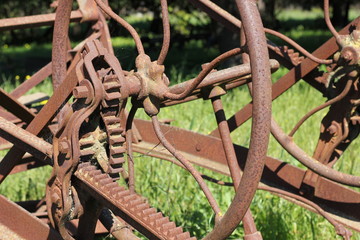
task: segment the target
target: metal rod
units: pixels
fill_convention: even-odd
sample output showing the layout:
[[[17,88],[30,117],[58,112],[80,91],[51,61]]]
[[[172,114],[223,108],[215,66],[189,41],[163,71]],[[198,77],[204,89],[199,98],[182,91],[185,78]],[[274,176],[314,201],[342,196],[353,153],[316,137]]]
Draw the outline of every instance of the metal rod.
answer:
[[[220,95],[215,97],[211,99],[219,130],[226,158],[230,172],[230,174],[234,184],[235,192],[237,191],[237,187],[239,186],[241,178],[241,170],[238,163],[236,155],[231,138],[225,114]],[[257,231],[254,220],[249,207],[243,219],[244,229],[245,235],[255,235],[259,236],[255,239],[262,239],[261,233]]]
[[[226,239],[232,233],[244,216],[250,205],[252,199],[256,191],[257,186],[260,180],[265,162],[265,158],[269,139],[271,112],[271,77],[268,52],[266,40],[262,25],[261,18],[256,5],[256,1],[250,0],[237,0],[236,2],[239,9],[247,41],[251,63],[253,86],[253,117],[250,146],[247,158],[247,163],[244,170],[244,173],[235,196],[229,208],[219,223],[214,226],[214,229],[203,239],[210,240]]]
[[[340,40],[340,37],[338,33],[335,29],[331,22],[329,14],[329,0],[324,0],[324,16],[326,24],[329,29],[334,37],[336,38],[337,42],[341,41]]]
[[[133,120],[135,116],[137,109],[136,105],[135,107],[134,105],[131,109],[127,118],[126,127],[126,144],[127,152],[128,168],[129,174],[128,183],[129,189],[133,194],[135,191],[135,173],[133,156],[132,143],[132,128]]]
[[[164,96],[172,100],[180,100],[188,96],[213,69],[224,60],[241,53],[243,49],[237,48],[236,48],[222,54],[217,57],[204,67],[202,71],[199,74],[189,86],[181,93],[179,94],[174,94],[170,92],[165,93]]]
[[[163,146],[177,159],[181,162],[195,179],[204,193],[209,203],[213,210],[216,215],[216,220],[218,220],[221,216],[221,211],[217,203],[206,184],[200,174],[185,157],[172,146],[167,140],[162,132],[157,116],[152,116],[152,122],[155,133],[158,138]]]
[[[113,12],[111,8],[105,4],[102,0],[95,0],[95,1],[102,10],[126,29],[126,31],[127,29],[133,38],[138,51],[138,54],[145,54],[144,48],[140,38],[136,30],[128,23],[122,18],[114,12]]]
[[[52,56],[52,74],[53,88],[55,91],[65,78],[67,69],[67,64],[66,59],[67,61],[68,39],[68,34],[70,18],[73,0],[63,0],[59,7],[56,10],[55,24],[54,25]]]
[[[161,0],[162,17],[163,27],[163,42],[160,54],[159,55],[157,62],[160,66],[161,65],[163,64],[168,52],[170,44],[170,27],[169,20],[168,7],[167,0]]]
[[[273,118],[271,121],[271,131],[276,140],[280,143],[285,150],[299,161],[304,165],[316,173],[324,177],[334,181],[340,183],[347,185],[356,187],[360,187],[360,177],[347,174],[339,172],[319,162],[311,157],[293,142],[292,138],[286,135]]]
[[[344,98],[347,94],[352,86],[353,80],[348,80],[345,87],[341,93],[339,95],[332,99],[316,107],[310,111],[300,119],[300,120],[294,127],[289,134],[290,137],[292,137],[302,124],[311,116],[317,112],[323,109],[328,106],[332,105],[332,104],[337,102]]]
[[[2,31],[20,29],[36,27],[45,26],[51,26],[54,24],[56,15],[55,13],[51,13],[49,14],[45,14],[29,16],[10,18],[4,19],[0,19],[0,32]],[[75,10],[77,11],[72,11],[70,15],[70,21],[73,22],[79,22],[81,21],[83,16],[80,10]]]

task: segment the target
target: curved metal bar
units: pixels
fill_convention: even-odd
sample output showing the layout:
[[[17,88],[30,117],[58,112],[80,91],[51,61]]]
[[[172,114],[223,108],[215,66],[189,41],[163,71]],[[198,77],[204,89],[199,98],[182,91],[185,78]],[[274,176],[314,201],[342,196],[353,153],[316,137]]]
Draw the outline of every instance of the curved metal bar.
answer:
[[[312,61],[316,62],[320,64],[329,64],[333,63],[333,60],[329,59],[321,59],[312,54],[302,47],[300,45],[290,38],[283,34],[274,30],[266,28],[264,28],[265,32],[269,34],[273,35],[283,40],[288,43],[296,49],[305,56],[312,60]]]
[[[152,116],[152,122],[155,133],[161,143],[174,157],[180,161],[183,166],[188,170],[195,179],[204,193],[209,203],[216,215],[216,219],[218,219],[221,215],[221,211],[217,203],[203,179],[201,175],[184,156],[171,145],[167,140],[162,132],[157,116]]]
[[[65,78],[66,74],[67,52],[68,42],[67,43],[68,37],[68,33],[70,20],[70,16],[73,2],[72,0],[64,0],[62,4],[59,5],[56,11],[55,21],[54,26],[52,56],[52,73],[53,89],[55,90],[62,82]]]
[[[348,80],[343,90],[339,95],[332,99],[316,107],[303,116],[300,121],[296,124],[289,134],[290,137],[292,137],[302,124],[311,116],[317,112],[325,108],[326,107],[331,105],[339,101],[346,96],[350,89],[353,82],[352,80]]]
[[[162,17],[163,27],[163,42],[160,54],[159,55],[157,62],[160,66],[161,65],[163,64],[168,52],[170,44],[170,28],[168,11],[168,7],[167,0],[161,0]]]
[[[273,118],[271,121],[271,132],[275,138],[289,154],[290,154],[304,165],[316,173],[324,177],[334,181],[340,183],[347,185],[356,187],[360,187],[360,177],[347,174],[339,172],[327,166],[312,158],[293,142],[292,138],[286,135]]]
[[[336,38],[337,42],[340,42],[340,36],[336,30],[335,29],[331,22],[329,14],[329,0],[324,0],[324,16],[326,24],[329,29],[334,37]]]
[[[213,60],[203,68],[203,69],[195,79],[187,87],[182,93],[176,94],[169,92],[165,93],[163,97],[173,100],[181,100],[187,97],[201,82],[216,66],[226,59],[241,53],[243,49],[237,48],[230,50],[220,55]],[[269,65],[269,63],[266,64]]]
[[[132,125],[136,112],[138,108],[134,105],[131,109],[127,118],[126,127],[126,144],[128,160],[128,164],[129,178],[128,183],[129,189],[133,194],[135,191],[135,174],[133,157],[132,142]]]
[[[234,32],[242,27],[242,22],[237,18],[211,1],[203,0],[188,0],[196,6],[209,14],[210,17],[223,24],[227,27]],[[283,40],[291,45],[304,55],[315,62],[326,64],[330,64],[332,60],[326,60],[318,58],[303,48],[293,40],[282,34],[278,32],[268,28],[264,28],[265,32],[273,35]]]
[[[271,85],[269,59],[266,40],[259,12],[256,5],[256,1],[252,0],[235,0],[239,9],[243,24],[250,56],[253,81],[252,80],[253,94],[253,116],[251,138],[247,161],[243,175],[235,196],[229,208],[219,223],[215,225],[214,229],[203,239],[212,240],[226,239],[238,225],[244,216],[256,191],[263,169],[265,162],[265,157],[269,140],[271,113]]]
[[[222,104],[220,95],[215,97],[211,99],[214,111],[218,125],[221,139],[223,146],[228,166],[230,171],[230,175],[233,181],[233,186],[236,192],[241,180],[241,176],[242,172],[238,163],[234,147],[232,142],[228,125]],[[243,221],[245,236],[254,235],[255,233],[258,237],[258,239],[262,239],[261,234],[257,229],[252,215],[250,209],[244,215]],[[216,90],[216,86],[213,90]]]
[[[98,6],[107,14],[125,28],[130,33],[133,38],[135,42],[136,47],[139,54],[145,54],[144,48],[140,38],[136,30],[128,23],[122,18],[114,12],[113,12],[111,8],[105,4],[102,0],[95,0]]]
[[[349,239],[352,234],[352,232],[344,227],[343,225],[339,223],[334,219],[325,211],[318,205],[311,201],[305,198],[300,196],[283,190],[263,185],[258,187],[259,190],[262,190],[285,196],[299,201],[312,207],[331,224],[333,225],[338,235],[342,236],[345,240]]]

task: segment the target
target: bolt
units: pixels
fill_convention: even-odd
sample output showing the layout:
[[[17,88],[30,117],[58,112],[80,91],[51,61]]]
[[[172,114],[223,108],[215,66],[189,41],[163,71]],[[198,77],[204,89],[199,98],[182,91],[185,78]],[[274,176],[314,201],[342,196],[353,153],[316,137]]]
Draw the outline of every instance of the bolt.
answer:
[[[69,149],[69,145],[67,141],[65,140],[63,140],[59,142],[59,146],[58,149],[59,147],[59,152],[63,154],[64,154],[68,153]]]
[[[355,41],[359,41],[360,39],[360,30],[355,30],[352,32],[352,36]]]
[[[331,134],[335,134],[337,130],[337,127],[336,126],[332,124],[333,125],[330,125],[327,129],[327,131]]]
[[[59,204],[60,200],[60,199],[59,195],[55,192],[51,194],[51,201],[57,205]]]
[[[79,99],[80,98],[87,98],[89,92],[87,87],[85,86],[77,86],[77,87],[73,89],[73,95],[74,97]]]
[[[201,150],[201,145],[200,144],[196,144],[196,148],[195,146],[196,150],[196,151],[200,152]]]
[[[346,50],[342,53],[342,57],[343,57],[345,61],[351,61],[353,58],[353,54],[350,50]]]

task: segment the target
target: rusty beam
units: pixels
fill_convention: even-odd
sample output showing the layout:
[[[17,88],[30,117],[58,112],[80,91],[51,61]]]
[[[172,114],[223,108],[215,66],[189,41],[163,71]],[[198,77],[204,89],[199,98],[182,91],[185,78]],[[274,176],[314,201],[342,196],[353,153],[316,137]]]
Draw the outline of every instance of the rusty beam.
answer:
[[[2,107],[23,121],[27,123],[31,122],[36,114],[33,113],[16,99],[9,94],[5,92],[1,87],[0,90],[0,106]]]
[[[4,196],[0,195],[0,221],[1,237],[6,237],[2,239],[55,239],[62,239],[60,235],[54,230],[37,218],[33,216],[28,212],[14,203],[5,198]]]
[[[166,133],[167,139],[194,164],[229,176],[230,175],[225,156],[221,140],[215,137],[196,133],[167,125],[161,125],[162,131]],[[360,232],[360,193],[329,180],[321,178],[315,187],[314,197],[310,200],[320,205],[324,210],[332,215],[336,220],[354,229]],[[289,164],[270,157],[266,157],[266,163],[263,174],[261,179],[261,183],[296,194],[301,196],[299,192],[304,174],[305,170],[293,166]],[[133,151],[171,161],[175,161],[173,157],[159,144],[159,141],[151,128],[151,122],[144,120],[135,119],[135,123],[142,135],[142,141],[137,144],[133,144]],[[243,169],[245,165],[248,149],[244,147],[234,144],[235,149],[240,167]],[[312,211],[311,207],[303,205]]]
[[[43,14],[30,16],[18,17],[12,18],[0,19],[0,32],[3,31],[19,29],[30,28],[44,26],[50,26],[54,25],[56,13],[51,13],[49,14]],[[83,15],[80,10],[76,10],[71,12],[70,21],[73,22],[79,22],[83,19]]]
[[[49,143],[31,133],[0,117],[0,136],[22,149],[23,151],[31,153],[34,156],[48,164],[52,163],[51,162],[52,154],[52,145]]]
[[[272,86],[272,99],[274,100],[291,87],[301,79],[308,79],[307,83],[315,80],[309,77],[317,75],[318,69],[319,64],[314,62],[308,58],[306,58],[298,65],[293,68],[276,82]],[[251,118],[252,112],[252,103],[253,102],[249,103],[227,120],[231,132],[241,125],[246,121]],[[320,47],[312,53],[316,56],[316,57],[326,59],[330,57],[338,50],[338,46],[334,37],[326,42]],[[341,34],[347,34],[350,28],[359,22],[360,18],[357,18],[340,31]],[[219,136],[218,129],[216,129],[210,134],[214,136]]]
[[[59,86],[59,90],[54,93],[47,103],[36,116],[27,127],[26,130],[33,134],[38,135],[48,124],[55,116],[64,103],[69,97],[72,92],[72,90],[76,85],[78,81],[75,73],[76,69],[75,67],[76,63],[74,61],[70,68],[69,73],[63,83]],[[25,153],[25,152],[15,146],[14,145],[0,163],[0,183],[4,180]]]

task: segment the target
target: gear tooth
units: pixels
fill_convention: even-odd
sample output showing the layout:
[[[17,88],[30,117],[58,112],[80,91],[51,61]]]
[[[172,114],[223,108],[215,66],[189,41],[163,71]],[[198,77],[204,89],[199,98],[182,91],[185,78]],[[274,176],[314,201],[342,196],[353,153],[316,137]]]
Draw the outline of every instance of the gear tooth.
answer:
[[[108,128],[107,131],[109,133],[110,137],[116,135],[118,137],[123,135],[121,135],[124,131],[124,129],[120,127],[110,127],[112,128]]]
[[[120,100],[118,99],[115,99],[111,100],[104,100],[102,101],[102,105],[107,108],[111,108],[118,107],[120,102]]]
[[[144,202],[145,203],[138,204],[135,208],[136,211],[141,215],[142,215],[143,210],[148,209],[149,209],[150,205],[148,203]]]
[[[114,187],[110,190],[110,194],[113,196],[118,194],[120,192],[125,190],[125,188],[121,186],[117,185],[119,186]]]
[[[177,227],[170,229],[168,232],[168,234],[170,238],[174,238],[175,240],[175,236],[179,235],[183,233],[183,231],[182,227]]]
[[[121,166],[125,161],[124,156],[123,158],[123,154],[118,154],[120,155],[111,156],[109,161],[112,166],[116,168],[116,166],[122,167]]]
[[[94,166],[92,166],[94,167],[92,168],[97,170],[95,170],[91,172],[93,177],[94,176],[102,175],[102,174],[101,170],[100,170],[96,169],[97,168]]]
[[[113,189],[114,189],[119,186],[117,182],[114,182],[112,178],[111,177],[112,180],[110,184],[109,182],[106,186],[106,187],[110,193],[112,190]]]
[[[121,93],[119,92],[106,92],[105,95],[105,99],[106,101],[119,100],[121,97]]]
[[[111,178],[107,177],[103,179],[100,179],[99,181],[100,185],[104,186],[105,184],[105,186],[111,183],[113,183],[113,180]]]
[[[175,239],[178,240],[185,240],[190,238],[190,233],[189,232],[185,232],[183,233],[182,233],[176,236]]]
[[[91,156],[95,154],[95,153],[92,149],[86,148],[88,149],[84,149],[80,150],[80,155],[83,157],[87,156]]]
[[[107,179],[107,176],[103,174],[99,175],[92,176],[94,177],[93,178],[95,182],[100,182],[102,180]]]
[[[130,201],[129,204],[129,208],[130,206],[131,210],[135,210],[137,205],[141,204],[142,203],[142,199],[139,197],[135,199]]]
[[[151,214],[149,215],[148,220],[149,218],[150,226],[151,224],[154,228],[155,226],[155,221],[162,218],[163,217],[162,213],[158,212],[155,212],[157,213]]]
[[[84,167],[82,167],[83,170],[89,173],[90,176],[94,176],[96,168],[96,167],[90,164]]]
[[[110,154],[113,155],[118,154],[122,154],[126,152],[126,148],[121,146],[111,146],[110,149]]]
[[[105,90],[105,91],[113,89],[120,89],[121,86],[119,82],[115,81],[108,81],[104,83],[103,86]]]
[[[176,227],[175,225],[175,228],[169,230],[168,235],[171,237],[175,237],[175,236],[183,233],[185,231],[181,228],[183,227]]]
[[[118,117],[111,115],[112,116],[107,116],[103,118],[103,119],[105,123],[105,125],[112,125],[116,123],[120,123],[120,119]]]
[[[118,175],[122,170],[122,165],[110,165],[109,168],[109,174],[113,175],[115,175],[111,177],[115,180],[115,178],[119,177]]]
[[[131,194],[129,190],[126,189],[126,190],[120,192],[116,194],[116,198],[119,199],[123,199],[125,197],[130,195]]]
[[[124,143],[126,139],[120,134],[119,135],[111,136],[110,135],[110,139],[109,141],[111,145],[117,144]]]
[[[169,223],[162,224],[161,229],[162,231],[166,233],[166,235],[169,235],[170,230],[172,230],[176,229],[176,224],[173,222],[167,222]]]
[[[79,140],[79,144],[81,148],[84,148],[93,146],[95,143],[96,142],[92,139],[87,138],[83,139],[82,138]]]
[[[145,220],[145,218],[148,219],[150,218],[150,215],[157,213],[157,210],[154,208],[149,208],[147,209],[146,209],[142,211],[142,215],[144,218]]]
[[[126,206],[130,206],[130,202],[134,200],[136,200],[137,196],[138,195],[133,194],[129,194],[131,195],[125,196],[123,198],[124,203],[125,201]]]
[[[165,224],[170,222],[169,218],[167,217],[165,217],[161,216],[163,217],[156,220],[155,221],[155,225],[158,227],[160,227]]]

